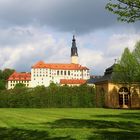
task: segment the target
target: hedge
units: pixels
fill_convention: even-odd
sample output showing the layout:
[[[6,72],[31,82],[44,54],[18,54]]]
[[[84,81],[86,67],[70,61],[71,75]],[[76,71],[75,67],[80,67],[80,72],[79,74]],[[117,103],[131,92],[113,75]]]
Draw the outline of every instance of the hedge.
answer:
[[[84,108],[91,107],[95,107],[96,103],[95,98],[95,89],[92,87],[85,85],[84,85],[77,87],[76,86],[74,87],[62,86],[62,87],[54,85],[52,87],[52,85],[48,87],[40,86],[39,86],[35,88],[27,88],[23,87],[17,88],[10,90],[6,90],[0,91],[0,107],[3,108],[77,108],[81,107]]]

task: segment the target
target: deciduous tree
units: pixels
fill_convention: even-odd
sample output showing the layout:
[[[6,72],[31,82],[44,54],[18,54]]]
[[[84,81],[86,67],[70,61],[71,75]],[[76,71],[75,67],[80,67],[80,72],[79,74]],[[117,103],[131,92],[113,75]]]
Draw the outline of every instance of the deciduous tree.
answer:
[[[113,71],[113,77],[112,77],[114,82],[119,82],[124,83],[130,86],[131,86],[132,83],[137,82],[137,78],[138,74],[137,70],[138,68],[138,63],[136,59],[136,57],[134,57],[134,56],[127,47],[126,49],[125,47],[125,49],[121,57],[121,58],[115,66],[115,67]]]
[[[135,71],[137,72],[137,76],[136,81],[140,82],[140,42],[139,40],[136,44],[132,53],[135,58],[137,62],[137,66],[138,65],[136,70]]]
[[[111,2],[107,3],[106,8],[107,9],[117,15],[118,15],[118,20],[130,23],[130,22],[134,22],[140,20],[140,0],[111,0],[109,1]]]

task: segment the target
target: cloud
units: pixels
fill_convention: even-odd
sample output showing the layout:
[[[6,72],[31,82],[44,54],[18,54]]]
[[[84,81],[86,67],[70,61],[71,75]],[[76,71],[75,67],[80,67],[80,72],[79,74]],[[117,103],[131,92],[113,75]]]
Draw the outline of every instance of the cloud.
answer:
[[[26,27],[15,27],[9,28],[5,30],[0,28],[0,68],[6,68],[8,67],[16,69],[18,71],[30,71],[31,66],[38,61],[41,60],[45,61],[47,63],[70,63],[70,53],[72,34],[60,33],[51,33],[46,31],[39,27],[37,28],[30,26]],[[104,33],[100,32],[96,32],[89,34],[76,37],[77,44],[79,55],[79,60],[80,64],[85,65],[90,68],[92,74],[100,74],[102,75],[105,69],[113,64],[115,59],[120,57],[125,47],[129,47],[132,50],[135,44],[140,38],[140,34],[134,30],[122,33],[115,33],[111,36],[110,34],[104,37]]]
[[[7,67],[16,69],[18,71],[30,71],[31,66],[38,61],[41,60],[45,61],[47,63],[71,63],[70,53],[71,47],[71,42],[72,36],[69,41],[66,41],[66,39],[64,39],[65,34],[57,39],[53,34],[47,33],[43,31],[39,28],[27,27],[21,28],[23,27],[18,27],[13,29],[13,28],[5,30],[5,32],[3,31],[4,36],[3,41],[1,39],[0,44],[0,49],[1,47],[0,56],[0,66],[2,69],[7,68]],[[79,58],[80,64],[85,65],[92,69],[103,59],[102,57],[102,53],[101,51],[97,51],[89,47],[85,47],[85,46],[89,40],[86,41],[86,38],[78,38],[77,45],[79,53]],[[13,33],[14,35],[13,39],[12,39],[5,43],[5,39],[10,37]]]
[[[18,28],[10,29],[6,30],[4,33],[6,37],[2,38],[4,39],[3,41],[0,41],[0,67],[3,69],[8,67],[16,69],[18,71],[30,71],[31,66],[35,63],[40,60],[46,61],[48,63],[53,63],[62,62],[66,63],[70,62],[69,58],[70,54],[70,47],[65,40],[61,38],[57,39],[52,35],[49,33],[44,32],[39,28],[24,27],[26,28],[16,27]],[[5,41],[6,38],[9,38],[11,35],[11,31],[13,35],[14,34],[13,40],[6,42]]]
[[[108,1],[109,0],[97,0],[99,1],[89,0],[84,1],[78,0],[38,0],[40,1],[30,0],[26,1],[22,0],[18,1],[19,0],[1,0],[0,3],[0,26],[4,27],[13,26],[22,26],[35,25],[48,26],[56,29],[60,31],[69,32],[75,32],[79,34],[88,33],[98,29],[107,28],[116,25],[117,23],[116,17],[112,14],[105,10],[105,6]]]
[[[77,40],[77,44],[79,52],[79,60],[81,64],[88,66],[93,74],[103,74],[105,68],[113,64],[115,58],[119,58],[124,48],[128,47],[132,49],[135,43],[140,37],[139,27],[139,23],[133,24],[125,24],[117,22],[116,16],[112,14],[105,10],[105,6],[108,0],[97,0],[99,1],[89,0],[84,1],[78,0],[38,0],[40,1],[30,0],[27,1],[23,0],[1,0],[0,3],[0,68],[4,68],[8,67],[13,68],[19,71],[30,71],[31,66],[35,63],[40,60],[44,60],[48,63],[70,63],[70,52],[72,33],[78,34]]]
[[[136,42],[140,40],[140,33],[134,33],[130,32],[132,33],[115,34],[113,34],[110,38],[108,43],[108,47],[106,55],[112,57],[114,57],[114,59],[120,57],[120,56],[126,47],[128,47],[131,51],[133,50],[136,43]]]

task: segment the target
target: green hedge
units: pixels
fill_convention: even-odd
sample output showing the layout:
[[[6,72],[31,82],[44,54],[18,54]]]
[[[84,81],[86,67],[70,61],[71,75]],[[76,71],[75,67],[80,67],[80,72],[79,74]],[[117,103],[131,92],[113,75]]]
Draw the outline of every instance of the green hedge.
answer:
[[[77,87],[72,87],[64,86],[62,87],[54,85],[50,85],[52,86],[45,88],[47,87],[41,86],[31,89],[29,89],[24,87],[16,88],[12,90],[4,90],[0,92],[0,107],[3,108],[27,108],[49,108],[72,107],[74,108],[79,107],[95,107],[95,91],[93,87],[91,87],[84,85]]]

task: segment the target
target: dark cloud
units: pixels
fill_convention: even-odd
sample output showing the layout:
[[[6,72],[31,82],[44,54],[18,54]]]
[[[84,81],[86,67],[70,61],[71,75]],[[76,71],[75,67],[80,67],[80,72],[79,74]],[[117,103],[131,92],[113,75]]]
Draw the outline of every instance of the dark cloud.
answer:
[[[37,24],[35,23],[45,26],[49,26],[59,30],[62,31],[81,33],[84,33],[91,32],[96,29],[106,28],[116,24],[117,22],[116,17],[112,14],[105,10],[105,6],[108,1],[109,0],[88,0],[84,1],[80,0],[35,0],[27,0],[29,1],[21,0],[11,0],[10,2],[7,0],[1,0],[0,3],[0,26],[9,26],[13,25],[24,26],[32,24]]]

